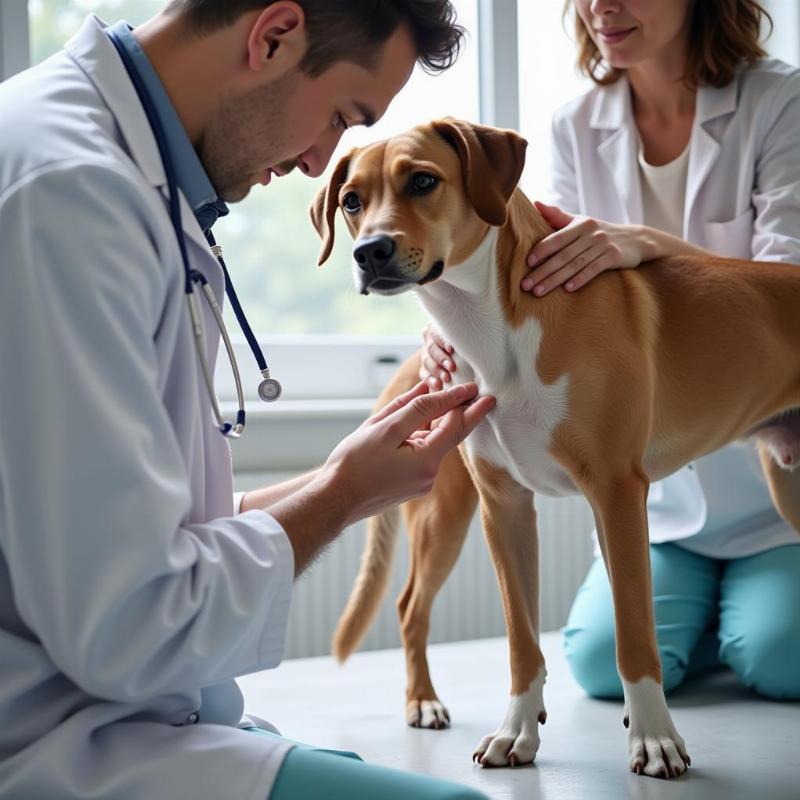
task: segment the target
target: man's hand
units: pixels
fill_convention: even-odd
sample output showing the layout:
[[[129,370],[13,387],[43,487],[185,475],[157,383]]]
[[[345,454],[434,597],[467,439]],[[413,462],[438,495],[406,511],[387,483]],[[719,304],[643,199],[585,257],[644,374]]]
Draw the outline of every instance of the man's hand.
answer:
[[[477,398],[478,390],[474,383],[457,385],[443,391],[431,392],[426,384],[421,382],[408,392],[400,396],[367,420],[352,434],[342,441],[332,453],[322,470],[331,471],[344,496],[350,499],[351,511],[350,522],[375,514],[387,507],[430,491],[442,458],[469,434],[494,406],[494,397]]]
[[[457,385],[444,391],[430,392],[425,383],[420,383],[368,419],[336,447],[326,462],[305,487],[267,508],[283,527],[292,543],[295,557],[295,573],[299,574],[315,556],[348,525],[408,499],[430,491],[443,457],[469,434],[495,405],[494,398],[486,396],[479,398],[476,384]]]

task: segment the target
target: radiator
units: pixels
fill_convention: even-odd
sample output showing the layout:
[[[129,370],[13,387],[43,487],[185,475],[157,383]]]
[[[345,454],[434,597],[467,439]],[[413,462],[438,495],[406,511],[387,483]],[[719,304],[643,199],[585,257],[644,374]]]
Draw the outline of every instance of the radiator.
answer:
[[[287,658],[329,654],[331,636],[357,574],[366,535],[366,523],[362,522],[346,530],[342,535],[297,582],[290,615],[286,653]],[[541,626],[543,631],[557,629],[563,625],[576,590],[584,578],[592,557],[591,531],[593,524],[591,510],[582,498],[537,498],[541,582],[540,589]],[[493,567],[477,516],[472,523],[457,564],[435,601],[431,619],[429,642],[447,642],[505,635],[505,626]],[[401,530],[397,543],[389,589],[374,623],[360,648],[365,650],[397,647],[401,644],[395,603],[407,576],[408,550],[406,533]],[[288,475],[243,473],[236,476],[237,487],[243,490],[284,479]]]

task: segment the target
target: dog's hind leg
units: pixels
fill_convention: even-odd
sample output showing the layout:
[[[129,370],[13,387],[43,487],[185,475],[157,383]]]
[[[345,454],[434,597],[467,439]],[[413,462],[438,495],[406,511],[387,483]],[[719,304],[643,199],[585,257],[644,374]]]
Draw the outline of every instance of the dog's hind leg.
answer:
[[[449,726],[449,713],[438,698],[431,680],[426,654],[431,608],[436,595],[447,578],[458,558],[471,520],[477,505],[477,491],[458,451],[452,451],[443,461],[431,492],[423,497],[408,501],[402,506],[409,537],[410,569],[406,585],[397,602],[407,666],[407,686],[406,719],[409,726],[440,729]]]
[[[538,725],[546,720],[543,693],[546,671],[538,640],[539,609],[538,542],[532,492],[519,484],[504,470],[484,460],[476,459],[471,466],[479,492],[484,530],[494,563],[502,598],[509,641],[511,669],[511,697],[506,717],[496,730],[482,739],[472,757],[484,766],[514,765],[534,762],[540,743]]]

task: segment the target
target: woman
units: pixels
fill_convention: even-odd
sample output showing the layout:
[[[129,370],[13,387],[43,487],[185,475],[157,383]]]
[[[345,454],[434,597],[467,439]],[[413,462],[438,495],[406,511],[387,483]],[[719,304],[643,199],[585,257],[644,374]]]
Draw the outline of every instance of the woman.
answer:
[[[767,58],[758,42],[762,21],[772,21],[757,1],[743,0],[568,0],[564,13],[574,4],[579,68],[594,81],[596,87],[556,112],[553,124],[552,205],[536,204],[555,231],[533,248],[522,288],[540,296],[552,290],[577,291],[606,269],[633,268],[652,258],[678,254],[705,254],[800,263],[800,70]],[[648,505],[656,623],[666,691],[676,686],[689,674],[720,661],[760,694],[777,699],[800,699],[800,537],[775,512],[752,450],[733,444],[652,485]],[[622,697],[622,687],[616,671],[612,599],[603,563],[597,557],[573,604],[564,633],[566,656],[577,682],[593,697]],[[437,388],[456,368],[453,348],[428,329],[422,377]]]

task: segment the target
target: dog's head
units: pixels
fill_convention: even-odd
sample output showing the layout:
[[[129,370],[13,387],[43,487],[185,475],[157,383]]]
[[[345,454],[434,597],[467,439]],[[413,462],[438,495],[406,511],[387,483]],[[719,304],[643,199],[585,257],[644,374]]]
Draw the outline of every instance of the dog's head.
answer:
[[[323,242],[318,264],[325,263],[333,247],[335,210],[340,206],[354,242],[354,280],[360,293],[395,294],[437,279],[448,267],[462,263],[482,240],[489,225],[500,226],[506,223],[507,204],[523,170],[526,141],[516,133],[447,118],[423,125],[387,140],[353,151],[339,161],[327,186],[318,193],[310,209],[312,221]]]

